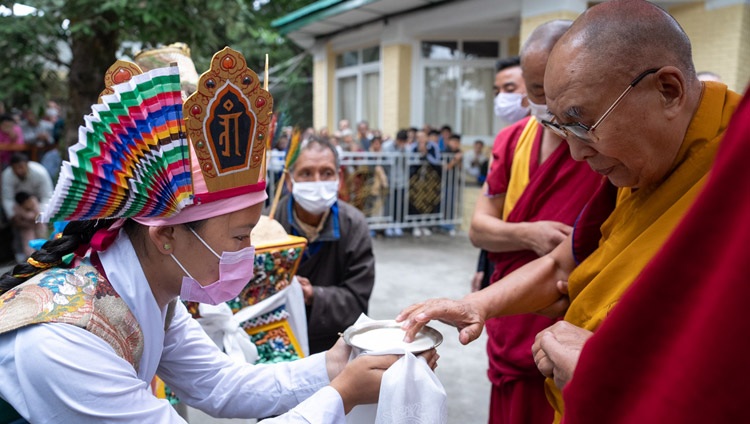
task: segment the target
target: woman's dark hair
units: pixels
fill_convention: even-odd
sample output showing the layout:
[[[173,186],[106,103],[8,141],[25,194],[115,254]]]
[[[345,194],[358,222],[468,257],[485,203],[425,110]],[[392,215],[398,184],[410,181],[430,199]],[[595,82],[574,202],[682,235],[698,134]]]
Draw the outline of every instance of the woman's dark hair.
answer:
[[[4,293],[43,271],[61,264],[64,256],[74,252],[82,245],[89,243],[95,232],[109,226],[114,220],[99,220],[95,221],[73,221],[68,223],[60,237],[48,241],[29,257],[33,260],[16,265],[12,271],[6,273],[0,277],[0,294]],[[38,264],[38,266],[32,265],[32,263]]]
[[[68,223],[60,237],[48,241],[30,256],[31,260],[17,265],[10,271],[0,277],[0,295],[17,286],[45,270],[60,265],[64,257],[76,251],[80,246],[88,244],[98,230],[108,228],[116,219],[102,219],[93,221],[72,221]],[[138,236],[138,229],[142,226],[131,219],[124,224],[124,229],[133,243]],[[202,227],[206,220],[200,220],[181,224],[196,231]]]

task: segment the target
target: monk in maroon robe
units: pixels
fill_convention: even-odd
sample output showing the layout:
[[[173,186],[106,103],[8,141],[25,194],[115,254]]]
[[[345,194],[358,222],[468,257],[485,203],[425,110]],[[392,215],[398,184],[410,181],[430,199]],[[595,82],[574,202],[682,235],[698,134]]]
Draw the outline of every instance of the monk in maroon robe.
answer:
[[[750,98],[746,95],[733,117],[720,148],[707,183],[697,200],[671,237],[625,294],[601,327],[585,344],[572,379],[564,389],[565,411],[564,422],[577,424],[622,423],[748,423],[747,399],[749,394],[750,364],[745,358],[750,350],[750,320],[747,315],[747,303],[750,296],[750,197]]]
[[[534,116],[523,119],[500,132],[493,147],[493,162],[486,184],[486,196],[478,200],[471,230],[472,242],[489,251],[489,259],[494,262],[495,270],[491,278],[493,282],[550,251],[569,234],[576,217],[603,180],[584,162],[576,162],[571,157],[567,143],[539,124],[541,119],[547,119],[543,82],[547,57],[554,44],[570,25],[571,21],[552,21],[537,28],[524,46],[521,59],[528,100]],[[530,350],[536,333],[554,324],[555,320],[538,315],[528,314],[487,320],[489,368],[488,374],[492,387],[489,423],[493,424],[550,423],[553,419],[553,411],[545,397],[544,378],[536,367]]]

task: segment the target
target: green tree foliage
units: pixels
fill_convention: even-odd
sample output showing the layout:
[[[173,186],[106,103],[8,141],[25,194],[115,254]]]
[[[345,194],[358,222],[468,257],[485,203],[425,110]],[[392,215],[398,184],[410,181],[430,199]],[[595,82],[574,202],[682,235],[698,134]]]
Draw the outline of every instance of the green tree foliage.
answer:
[[[57,99],[68,110],[67,142],[75,139],[78,126],[103,87],[103,73],[118,58],[130,58],[139,50],[182,41],[189,45],[199,74],[207,69],[212,54],[227,45],[242,52],[251,67],[262,76],[265,53],[269,54],[271,68],[278,68],[269,80],[277,111],[285,111],[293,123],[303,126],[310,125],[312,120],[311,87],[312,62],[310,57],[271,28],[271,21],[309,3],[302,0],[124,0],[25,0],[24,4],[34,8],[36,12],[23,16],[0,16],[0,97],[0,101],[19,107],[38,105],[49,97]],[[9,10],[14,2],[0,1]]]

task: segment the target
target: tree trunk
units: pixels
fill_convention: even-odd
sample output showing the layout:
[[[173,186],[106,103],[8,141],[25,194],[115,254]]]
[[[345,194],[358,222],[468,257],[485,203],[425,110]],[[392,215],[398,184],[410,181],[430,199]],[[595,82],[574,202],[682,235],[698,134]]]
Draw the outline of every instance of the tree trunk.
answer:
[[[83,30],[73,34],[71,43],[72,57],[70,68],[68,87],[69,95],[68,110],[66,121],[65,139],[69,147],[78,140],[78,127],[84,123],[83,116],[91,113],[91,105],[97,102],[99,94],[104,88],[104,73],[115,61],[115,54],[118,48],[117,32],[111,30],[107,32],[93,26],[91,35],[83,34]]]

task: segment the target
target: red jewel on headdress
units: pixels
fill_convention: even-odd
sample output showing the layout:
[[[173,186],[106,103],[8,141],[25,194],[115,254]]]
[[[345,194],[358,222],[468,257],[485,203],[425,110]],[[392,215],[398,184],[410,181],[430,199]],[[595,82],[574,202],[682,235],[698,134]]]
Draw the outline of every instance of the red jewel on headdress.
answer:
[[[228,55],[223,58],[221,63],[223,68],[226,69],[230,69],[234,68],[235,64],[236,64],[235,59]]]
[[[129,81],[132,77],[132,72],[127,69],[123,68],[119,68],[114,74],[112,77],[113,83],[118,84]]]
[[[258,97],[255,103],[256,107],[261,108],[266,104],[266,100],[264,98],[260,97]]]
[[[200,106],[196,105],[191,108],[191,114],[195,116],[201,113],[202,109]]]

